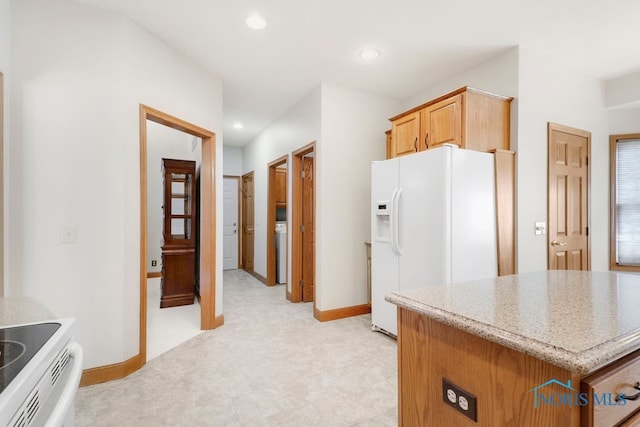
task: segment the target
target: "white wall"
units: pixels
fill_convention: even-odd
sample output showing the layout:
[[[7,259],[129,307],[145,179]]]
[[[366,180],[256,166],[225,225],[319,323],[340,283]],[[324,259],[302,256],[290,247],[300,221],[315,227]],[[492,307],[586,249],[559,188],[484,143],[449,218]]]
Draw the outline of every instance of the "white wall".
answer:
[[[520,47],[519,113],[517,157],[518,181],[517,189],[518,195],[518,266],[519,272],[547,269],[547,236],[534,236],[534,221],[547,221],[547,122],[552,122],[588,131],[592,134],[591,159],[591,193],[590,197],[592,270],[608,270],[608,188],[609,184],[608,127],[607,113],[604,108],[603,85],[600,81],[581,75],[579,70],[572,69],[563,64],[561,58],[554,58],[534,49]]]
[[[10,42],[10,0],[0,0],[0,71],[3,75],[4,84],[3,99],[1,100],[3,107],[3,118],[1,118],[4,146],[6,146],[9,134],[9,108],[8,104],[9,98],[9,84]],[[3,199],[7,192],[8,181],[6,177],[7,163],[6,148],[3,148],[3,156],[1,157],[0,174],[2,177],[1,182]],[[7,250],[6,239],[3,234],[2,244],[3,248],[2,254],[6,254]],[[7,216],[5,212],[1,217],[4,219],[3,228],[5,234],[7,229]],[[0,284],[0,297],[4,295],[4,287]],[[6,276],[1,278],[0,283],[6,283]],[[1,205],[6,212],[7,207],[5,202]],[[6,255],[3,256],[6,261]]]
[[[25,295],[37,298],[58,316],[77,317],[76,336],[86,353],[85,368],[123,362],[138,353],[140,245],[139,103],[143,103],[216,132],[222,129],[222,88],[219,80],[129,21],[116,15],[67,0],[25,0],[12,3],[11,102],[12,125],[8,156],[9,174],[8,295]],[[65,226],[77,230],[77,243],[65,244],[60,243],[60,232]],[[216,177],[218,182],[217,205],[221,206],[221,142],[219,138]],[[219,247],[216,277],[221,280],[222,251]],[[220,285],[216,312],[221,313],[222,289]],[[221,235],[222,214],[218,211],[218,229]]]
[[[10,43],[10,0],[0,0],[0,72],[6,73],[9,67]]]
[[[465,86],[471,87],[496,94],[513,98],[511,105],[511,148],[516,152],[518,144],[518,134],[517,127],[518,119],[519,75],[519,47],[514,47],[501,54],[463,72],[452,76],[438,84],[425,88],[416,95],[403,102],[403,108],[398,113],[415,107],[450,92]]]
[[[196,168],[200,166],[201,152],[201,139],[185,133],[151,121],[147,121],[147,272],[161,272],[163,234],[163,209],[164,197],[163,193],[164,183],[162,172],[162,159],[166,158],[196,161]],[[157,264],[154,268],[151,264],[151,260],[156,260]],[[192,149],[194,139],[198,140],[196,146]]]
[[[241,147],[227,146],[223,146],[223,171],[224,175],[233,176],[241,176],[243,173],[243,151]]]
[[[314,141],[320,142],[320,110],[321,94],[320,87],[316,87],[274,123],[262,132],[243,149],[243,175],[254,170],[254,204],[255,208],[254,241],[254,272],[266,277],[266,239],[273,234],[266,231],[267,211],[268,163],[302,147]],[[291,200],[291,173],[287,173],[287,180],[288,200]],[[288,277],[291,277],[291,254],[289,252]],[[291,203],[288,203],[287,218],[291,218]],[[291,235],[289,231],[288,238],[290,247]],[[289,171],[291,166],[291,157],[289,157]],[[286,284],[291,291],[291,283]]]
[[[394,115],[400,107],[399,100],[322,83],[322,137],[317,149],[316,226],[316,307],[322,311],[359,305],[367,303],[366,273],[366,250],[364,242],[370,239],[371,179],[371,161],[386,159],[385,131],[389,128],[388,118]]]
[[[609,110],[608,114],[609,120],[609,126],[610,134],[619,134],[640,133],[640,107],[635,109]]]
[[[640,72],[632,73],[631,74],[612,79],[605,82],[605,105],[610,108],[608,112],[610,134],[617,134],[640,133]]]
[[[519,49],[514,47],[497,56],[486,61],[464,72],[452,76],[446,80],[434,85],[430,85],[415,95],[404,101],[400,113],[429,101],[464,86],[470,86],[482,90],[505,96],[518,97],[518,73]]]
[[[616,78],[605,81],[605,103],[606,107],[611,107],[622,106],[626,104],[635,104],[636,108],[638,107],[640,100],[640,71]]]

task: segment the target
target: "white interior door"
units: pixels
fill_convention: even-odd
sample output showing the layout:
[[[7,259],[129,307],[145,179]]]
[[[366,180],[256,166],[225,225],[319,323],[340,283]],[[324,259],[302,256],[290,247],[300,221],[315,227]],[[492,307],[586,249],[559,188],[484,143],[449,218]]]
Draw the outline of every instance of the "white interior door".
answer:
[[[238,180],[234,178],[224,178],[223,191],[223,270],[238,269],[238,241],[239,237],[238,228]]]

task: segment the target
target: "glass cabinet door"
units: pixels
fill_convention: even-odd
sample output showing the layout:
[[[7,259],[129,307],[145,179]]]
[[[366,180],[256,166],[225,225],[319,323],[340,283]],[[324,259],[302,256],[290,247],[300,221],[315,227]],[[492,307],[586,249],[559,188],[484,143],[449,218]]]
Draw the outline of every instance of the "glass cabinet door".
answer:
[[[172,239],[190,239],[192,234],[191,219],[191,204],[193,189],[193,175],[188,173],[171,173],[171,181],[170,232]]]
[[[180,160],[163,159],[163,164],[165,184],[164,211],[164,244],[182,244],[192,240],[194,236],[195,204],[194,198],[195,184],[195,162]]]
[[[162,271],[160,308],[164,308],[190,304],[194,303],[196,280],[197,258],[196,237],[198,233],[196,201],[198,196],[196,162],[188,160],[162,158],[164,184],[163,215]]]

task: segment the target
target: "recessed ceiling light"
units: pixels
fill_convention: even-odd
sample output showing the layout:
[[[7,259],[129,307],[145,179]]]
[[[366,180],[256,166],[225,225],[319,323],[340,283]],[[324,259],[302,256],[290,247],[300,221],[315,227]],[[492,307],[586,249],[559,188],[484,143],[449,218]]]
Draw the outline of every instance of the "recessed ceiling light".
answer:
[[[375,59],[379,56],[380,52],[378,50],[374,49],[365,49],[360,52],[360,57],[365,60],[371,60]]]
[[[249,28],[257,30],[264,29],[266,26],[266,21],[260,16],[256,14],[253,14],[247,18],[246,23]]]
[[[237,122],[233,124],[233,128],[237,129],[241,129],[243,128],[243,124],[239,122]]]

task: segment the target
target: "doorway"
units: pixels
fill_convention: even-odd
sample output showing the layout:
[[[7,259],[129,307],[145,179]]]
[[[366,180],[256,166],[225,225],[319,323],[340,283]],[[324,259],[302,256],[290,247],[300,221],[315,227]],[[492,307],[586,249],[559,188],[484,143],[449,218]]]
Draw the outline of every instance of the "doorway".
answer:
[[[267,217],[267,285],[272,286],[279,284],[287,284],[287,279],[288,268],[287,249],[288,244],[287,233],[287,206],[288,156],[285,155],[269,163],[268,168],[268,194]]]
[[[140,189],[141,193],[140,208],[141,235],[140,240],[140,345],[140,367],[146,363],[147,351],[146,347],[147,335],[147,221],[148,206],[147,193],[147,121],[151,121],[186,133],[202,139],[202,153],[200,181],[201,189],[200,204],[201,208],[200,223],[200,295],[201,306],[200,325],[201,329],[212,329],[222,325],[224,321],[222,315],[216,317],[215,308],[215,292],[216,288],[215,277],[215,177],[214,173],[215,159],[215,134],[207,130],[147,106],[140,104]]]
[[[301,148],[293,153],[292,190],[292,268],[291,289],[287,291],[287,299],[293,302],[311,302],[316,300],[315,295],[315,141]]]
[[[590,270],[589,204],[590,184],[590,168],[589,163],[591,136],[590,132],[548,122],[548,269],[553,269]]]
[[[242,231],[241,250],[241,268],[251,274],[254,272],[254,172],[252,171],[242,176],[242,187],[241,191],[242,197],[242,206],[241,227]]]
[[[240,177],[234,176],[224,176],[223,195],[223,270],[237,269],[239,264],[240,254],[239,234],[240,192]]]

